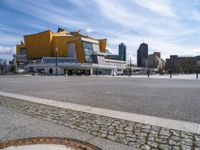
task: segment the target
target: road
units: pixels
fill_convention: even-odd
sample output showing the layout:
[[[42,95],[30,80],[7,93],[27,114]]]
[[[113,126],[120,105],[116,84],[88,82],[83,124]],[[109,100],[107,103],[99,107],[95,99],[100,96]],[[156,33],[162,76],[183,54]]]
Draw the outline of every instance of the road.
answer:
[[[135,113],[167,118],[187,121],[200,123],[200,80],[163,79],[141,78],[131,78],[95,77],[43,77],[37,76],[33,77],[15,76],[0,76],[0,89],[1,91],[17,93],[21,94],[34,96],[44,98],[54,99],[55,100],[69,102],[86,105],[104,108]]]

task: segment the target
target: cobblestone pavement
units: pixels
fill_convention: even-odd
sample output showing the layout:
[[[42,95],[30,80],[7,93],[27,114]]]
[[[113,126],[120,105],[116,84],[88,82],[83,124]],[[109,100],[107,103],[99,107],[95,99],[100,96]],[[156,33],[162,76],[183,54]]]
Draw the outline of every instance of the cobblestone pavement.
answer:
[[[0,96],[0,106],[7,107],[19,111],[28,115],[61,125],[68,127],[103,138],[105,138],[117,142],[138,148],[146,150],[151,149],[162,149],[166,150],[170,149],[177,150],[200,150],[200,135],[164,128],[123,120],[101,116],[87,113],[69,110],[64,109],[35,103],[8,98]]]

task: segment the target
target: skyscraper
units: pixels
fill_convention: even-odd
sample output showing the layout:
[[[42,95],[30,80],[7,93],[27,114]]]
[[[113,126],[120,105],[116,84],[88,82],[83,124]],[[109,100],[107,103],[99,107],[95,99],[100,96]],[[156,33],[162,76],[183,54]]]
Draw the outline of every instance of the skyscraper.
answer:
[[[137,51],[137,66],[140,67],[145,67],[145,61],[148,57],[148,44],[142,43]]]
[[[119,44],[119,54],[120,60],[125,61],[126,61],[126,45],[124,43],[120,43],[122,44]]]

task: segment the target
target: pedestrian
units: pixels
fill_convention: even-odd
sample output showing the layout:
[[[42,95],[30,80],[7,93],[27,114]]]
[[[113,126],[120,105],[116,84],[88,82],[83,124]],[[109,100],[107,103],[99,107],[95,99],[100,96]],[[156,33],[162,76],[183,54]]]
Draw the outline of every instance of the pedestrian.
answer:
[[[147,73],[149,79],[150,74],[150,70],[148,68]]]

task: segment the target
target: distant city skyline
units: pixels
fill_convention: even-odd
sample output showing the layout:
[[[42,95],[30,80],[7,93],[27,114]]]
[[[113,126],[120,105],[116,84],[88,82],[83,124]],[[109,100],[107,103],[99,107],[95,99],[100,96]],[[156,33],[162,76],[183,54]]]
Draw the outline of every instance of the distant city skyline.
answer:
[[[140,44],[144,42],[149,45],[149,53],[153,53],[155,51],[159,51],[164,59],[170,55],[184,55],[193,56],[200,55],[200,1],[198,0],[139,0],[127,0],[123,1],[119,0],[92,0],[88,1],[74,0],[56,1],[58,0],[45,0],[41,1],[37,0],[31,1],[24,0],[18,1],[14,0],[12,1],[0,0],[0,37],[0,58],[5,59],[12,59],[12,56],[15,52],[15,45],[23,40],[22,36],[27,34],[36,33],[45,30],[51,29],[56,31],[58,26],[70,31],[76,31],[81,30],[82,33],[90,35],[97,38],[107,38],[108,42],[108,47],[116,54],[118,51],[118,45],[122,42],[126,44],[127,48],[127,59],[132,58],[134,63],[136,63],[137,54],[137,50]]]

